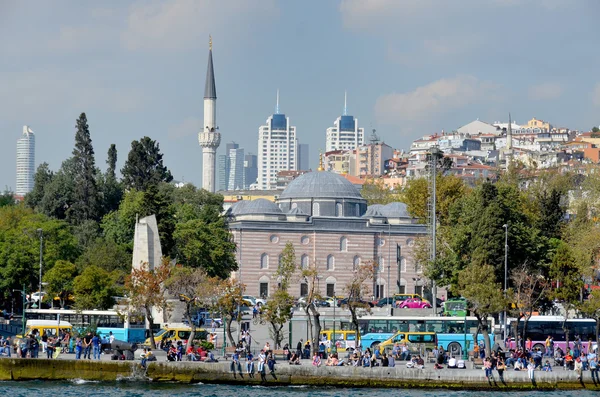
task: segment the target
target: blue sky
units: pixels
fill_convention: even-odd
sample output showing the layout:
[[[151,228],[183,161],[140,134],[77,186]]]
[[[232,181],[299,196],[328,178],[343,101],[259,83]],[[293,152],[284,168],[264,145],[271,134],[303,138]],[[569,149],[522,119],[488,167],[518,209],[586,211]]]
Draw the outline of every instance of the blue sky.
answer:
[[[15,187],[15,149],[23,124],[35,130],[37,142],[36,163],[47,162],[56,170],[73,149],[76,117],[83,111],[87,113],[98,165],[104,170],[108,145],[115,143],[119,152],[119,169],[123,164],[132,141],[146,135],[159,142],[175,178],[201,185],[201,152],[196,135],[202,125],[203,95],[209,32],[212,36],[218,100],[217,120],[222,136],[221,152],[226,142],[236,141],[249,152],[256,152],[258,128],[274,110],[277,88],[281,93],[281,109],[297,127],[300,142],[310,144],[312,165],[317,165],[318,150],[325,148],[325,130],[343,110],[344,89],[348,91],[348,110],[367,131],[375,127],[381,137],[394,147],[407,148],[416,137],[443,130],[452,130],[477,118],[488,121],[505,120],[509,111],[518,123],[534,117],[574,129],[587,130],[600,123],[600,0],[376,0],[306,1],[245,0],[65,1],[32,2],[0,0],[0,138],[0,187]]]

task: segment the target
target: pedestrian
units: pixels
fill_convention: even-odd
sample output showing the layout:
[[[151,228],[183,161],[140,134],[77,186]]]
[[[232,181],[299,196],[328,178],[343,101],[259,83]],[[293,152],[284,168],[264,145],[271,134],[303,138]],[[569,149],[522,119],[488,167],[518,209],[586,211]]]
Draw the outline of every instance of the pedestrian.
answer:
[[[530,358],[527,367],[528,372],[528,376],[530,380],[534,381],[534,377],[535,365],[533,358]]]
[[[96,333],[92,338],[91,343],[92,343],[93,353],[93,358],[99,360],[100,360],[100,339]]]
[[[260,373],[261,379],[262,381],[266,381],[265,372],[266,354],[264,350],[261,350],[259,354],[258,363],[258,372]]]
[[[91,332],[89,332],[84,336],[83,341],[84,355],[84,359],[91,359],[92,339],[93,337]]]
[[[115,338],[111,330],[109,333],[109,343],[112,344],[114,342]]]
[[[297,346],[296,353],[299,358],[303,357],[302,356],[302,353],[303,339],[301,338],[298,343]]]
[[[54,348],[54,340],[55,339],[46,337],[46,346],[45,350],[47,354],[47,359],[51,359],[53,358]]]
[[[574,369],[577,374],[577,379],[580,380],[581,380],[582,373],[583,367],[582,362],[580,357],[575,358]]]
[[[76,338],[75,346],[76,360],[78,360],[81,358],[81,354],[83,350],[83,342],[81,338],[79,337]],[[85,359],[85,356],[84,357]]]
[[[246,356],[247,360],[246,367],[248,376],[249,375],[252,379],[254,376],[254,358],[252,353],[250,352],[248,352]]]
[[[500,356],[499,358],[496,367],[497,373],[498,371],[499,379],[503,382],[504,382],[503,375],[504,371],[506,368],[506,366],[504,361]]]
[[[591,377],[595,384],[596,383],[600,383],[600,379],[598,377],[598,367],[597,356],[594,356],[589,360]]]

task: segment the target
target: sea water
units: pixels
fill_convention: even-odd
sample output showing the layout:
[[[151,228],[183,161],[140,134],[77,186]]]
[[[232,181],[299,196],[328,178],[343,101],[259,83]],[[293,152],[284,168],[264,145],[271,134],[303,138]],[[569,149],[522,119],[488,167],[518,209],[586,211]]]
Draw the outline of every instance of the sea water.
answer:
[[[0,395],[15,397],[51,396],[78,397],[84,396],[137,397],[168,395],[170,397],[188,396],[211,397],[273,397],[277,396],[294,397],[352,397],[356,396],[375,397],[403,396],[410,397],[507,397],[555,397],[572,396],[585,397],[598,396],[595,392],[582,390],[572,391],[537,391],[522,392],[510,391],[509,393],[500,391],[485,392],[481,391],[459,391],[416,389],[331,388],[295,386],[283,387],[241,386],[199,384],[191,385],[169,384],[155,384],[128,381],[112,383],[93,382],[74,379],[70,382],[51,382],[39,381],[17,382],[0,382]]]

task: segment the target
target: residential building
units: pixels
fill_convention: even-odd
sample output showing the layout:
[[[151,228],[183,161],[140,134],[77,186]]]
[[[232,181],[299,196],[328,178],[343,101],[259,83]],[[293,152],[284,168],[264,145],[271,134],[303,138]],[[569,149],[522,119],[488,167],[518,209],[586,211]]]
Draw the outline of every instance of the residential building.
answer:
[[[458,133],[468,134],[473,137],[479,134],[489,134],[502,135],[502,129],[494,125],[481,121],[478,119],[471,122],[457,129]]]
[[[324,156],[324,166],[325,170],[338,174],[347,174],[354,175],[355,171],[356,159],[355,150],[336,150],[334,151],[326,152]]]
[[[304,174],[309,171],[281,171],[278,173],[277,184],[277,190],[281,190],[282,191],[288,186],[290,182],[297,178],[299,176]]]
[[[338,150],[350,150],[355,149],[359,146],[364,144],[365,139],[364,132],[364,128],[358,128],[358,120],[352,116],[347,114],[347,106],[346,95],[343,114],[334,121],[334,125],[326,129],[326,152]]]
[[[23,126],[23,129],[21,138],[17,140],[16,165],[16,186],[15,195],[21,197],[32,191],[34,186],[35,162],[35,135],[29,126]]]
[[[522,127],[527,128],[539,128],[545,131],[549,131],[553,129],[553,127],[550,123],[543,120],[537,119],[535,117],[530,120],[529,120],[525,126]]]
[[[357,148],[356,152],[355,171],[355,176],[365,177],[368,176],[372,177],[376,176],[380,176],[384,174],[385,166],[385,161],[393,157],[394,149],[383,142],[381,143],[372,143],[367,145],[363,145]]]
[[[298,142],[295,126],[291,126],[289,118],[284,114],[280,113],[279,106],[279,93],[278,91],[276,109],[275,113],[268,118],[265,125],[260,126],[258,132],[258,189],[267,190],[275,189],[277,185],[277,176],[280,171],[293,171],[298,170]]]

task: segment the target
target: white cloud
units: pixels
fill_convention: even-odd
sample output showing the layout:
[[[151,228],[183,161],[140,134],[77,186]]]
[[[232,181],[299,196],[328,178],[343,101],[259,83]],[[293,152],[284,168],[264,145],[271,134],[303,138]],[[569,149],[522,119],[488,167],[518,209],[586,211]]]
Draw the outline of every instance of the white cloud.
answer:
[[[141,1],[130,7],[126,27],[121,36],[124,47],[131,50],[145,50],[166,49],[175,50],[189,48],[196,43],[206,46],[209,33],[235,31],[242,26],[246,27],[257,22],[260,18],[269,18],[278,13],[277,5],[274,0],[267,0],[256,2],[241,0],[231,0],[226,2],[219,0],[166,0],[150,2]]]
[[[172,126],[168,128],[167,133],[167,137],[171,140],[178,140],[185,137],[191,136],[198,133],[202,128],[203,120],[199,118],[195,117],[188,117],[179,123]]]
[[[537,85],[530,86],[528,90],[528,95],[530,99],[535,100],[551,100],[559,98],[562,95],[563,89],[562,85],[556,82],[548,82]]]
[[[485,101],[492,101],[498,99],[498,86],[493,83],[479,80],[473,76],[461,75],[456,77],[447,79],[441,79],[417,88],[413,91],[404,93],[393,93],[382,96],[376,101],[375,111],[378,122],[393,125],[401,125],[405,123],[430,119],[442,113],[461,108],[474,103]]]
[[[594,105],[600,107],[600,83],[597,83],[592,93],[592,100]]]

